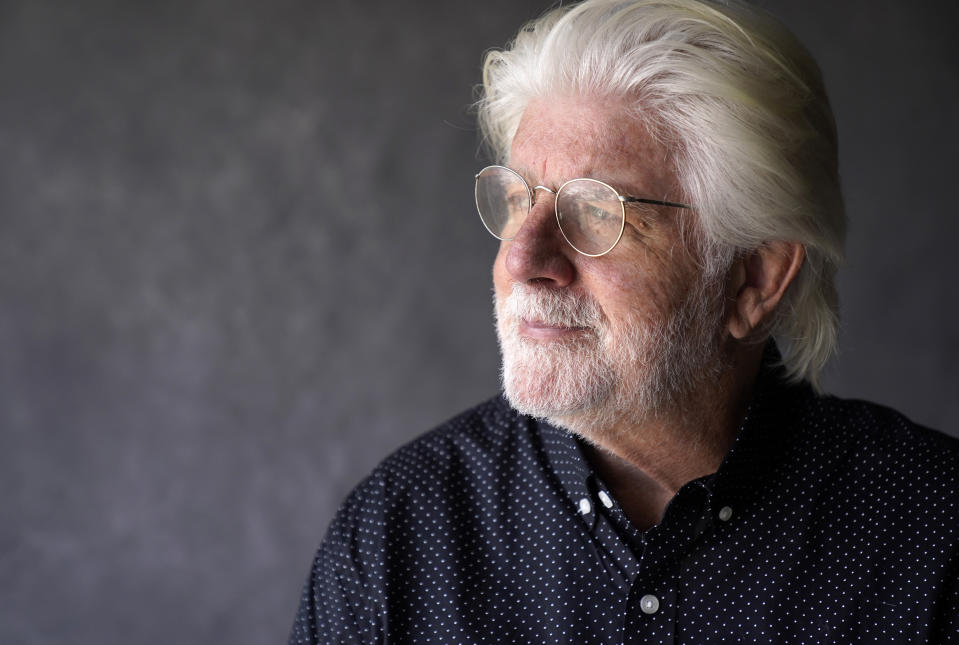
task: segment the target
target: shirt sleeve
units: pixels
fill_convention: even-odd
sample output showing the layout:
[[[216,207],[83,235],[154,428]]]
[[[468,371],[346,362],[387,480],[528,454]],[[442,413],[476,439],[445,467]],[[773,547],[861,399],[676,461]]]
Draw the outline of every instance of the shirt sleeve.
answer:
[[[955,643],[959,643],[959,566],[953,566],[949,581],[940,596],[940,608],[937,614],[933,628],[933,638],[931,642],[944,645]]]
[[[337,564],[334,557],[322,547],[317,555],[302,594],[299,607],[289,639],[289,645],[367,644],[384,642],[382,636],[371,618],[375,613],[370,607],[359,580],[346,568]]]
[[[379,582],[383,580],[381,566],[384,545],[380,539],[370,539],[370,525],[375,523],[370,516],[370,505],[360,501],[361,493],[355,491],[339,511],[316,555],[302,594],[298,611],[289,638],[289,645],[364,644],[381,643],[385,641],[385,616]]]

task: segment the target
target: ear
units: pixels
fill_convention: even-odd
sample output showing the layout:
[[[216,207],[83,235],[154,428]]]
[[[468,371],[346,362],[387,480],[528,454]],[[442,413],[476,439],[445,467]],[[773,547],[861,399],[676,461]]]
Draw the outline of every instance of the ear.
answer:
[[[804,246],[797,242],[773,241],[767,243],[738,260],[729,273],[729,292],[732,300],[728,323],[728,331],[735,339],[744,339],[769,319],[788,287],[798,274],[805,257]]]

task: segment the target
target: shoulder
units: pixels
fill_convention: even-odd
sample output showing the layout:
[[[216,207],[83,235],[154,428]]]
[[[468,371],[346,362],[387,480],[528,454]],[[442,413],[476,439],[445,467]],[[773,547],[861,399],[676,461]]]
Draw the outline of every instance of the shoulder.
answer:
[[[825,474],[831,472],[834,477],[826,481],[841,481],[863,492],[869,491],[875,495],[876,500],[885,503],[921,504],[954,515],[959,504],[959,439],[916,423],[898,411],[878,404],[829,396],[811,396],[801,408],[799,419],[802,441],[812,454],[816,454]]]
[[[900,412],[885,406],[869,402],[826,395],[813,398],[805,410],[807,427],[817,428],[834,435],[835,439],[849,448],[864,451],[863,455],[882,459],[894,457],[897,461],[959,463],[959,439],[916,423]]]
[[[395,523],[399,518],[397,512],[414,513],[418,510],[446,505],[443,500],[462,498],[467,490],[477,493],[471,497],[483,500],[482,491],[506,485],[517,469],[515,464],[528,465],[537,461],[538,448],[536,425],[510,407],[501,396],[497,396],[458,415],[401,447],[382,461],[346,498],[331,527],[352,530],[364,522],[374,522],[381,527]]]
[[[393,488],[406,489],[424,487],[434,488],[450,477],[457,477],[487,467],[517,449],[526,453],[532,445],[531,426],[527,419],[511,408],[500,395],[461,413],[437,427],[401,447],[382,461],[362,485],[377,482],[387,483]]]

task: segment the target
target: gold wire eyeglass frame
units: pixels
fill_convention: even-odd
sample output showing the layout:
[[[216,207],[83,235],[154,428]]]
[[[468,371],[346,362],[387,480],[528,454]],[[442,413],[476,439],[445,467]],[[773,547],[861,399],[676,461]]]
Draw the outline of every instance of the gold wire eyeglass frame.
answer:
[[[692,206],[680,203],[632,196],[620,194],[616,189],[602,181],[590,178],[576,178],[566,181],[555,191],[543,185],[538,185],[531,188],[522,175],[513,169],[500,165],[492,165],[485,167],[475,174],[474,198],[476,205],[477,211],[484,226],[495,238],[508,241],[513,237],[503,237],[491,230],[484,217],[479,204],[479,178],[485,171],[504,170],[515,176],[525,186],[528,196],[528,203],[527,216],[535,204],[535,192],[541,189],[546,191],[554,196],[554,213],[559,230],[568,244],[577,252],[588,257],[598,257],[608,254],[619,242],[625,229],[625,203],[640,203],[686,209],[692,209]],[[559,197],[563,190],[574,182],[592,182],[604,187],[617,196],[621,209],[619,231],[615,240],[606,250],[599,253],[587,253],[575,246],[563,229],[561,222],[561,217],[558,207]]]

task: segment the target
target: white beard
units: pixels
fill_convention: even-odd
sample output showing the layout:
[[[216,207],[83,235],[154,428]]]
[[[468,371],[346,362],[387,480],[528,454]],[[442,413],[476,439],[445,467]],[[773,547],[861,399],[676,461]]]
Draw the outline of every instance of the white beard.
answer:
[[[592,297],[541,287],[514,284],[507,298],[495,297],[496,328],[503,360],[502,381],[507,399],[515,409],[590,438],[613,429],[625,422],[636,423],[672,412],[706,379],[716,379],[723,368],[719,338],[722,305],[721,290],[703,283],[691,291],[668,316],[655,311],[656,319],[648,320],[637,314],[611,324]],[[582,327],[586,330],[562,340],[537,340],[521,336],[518,330],[523,319],[570,327]]]

